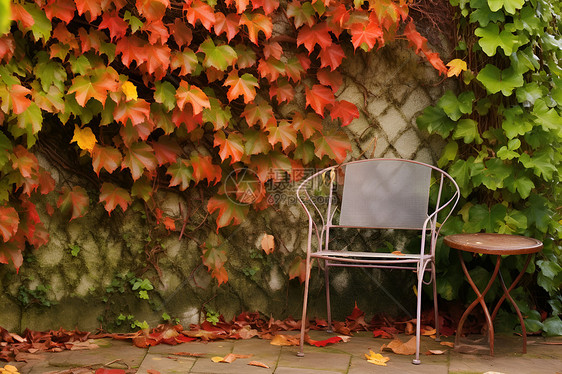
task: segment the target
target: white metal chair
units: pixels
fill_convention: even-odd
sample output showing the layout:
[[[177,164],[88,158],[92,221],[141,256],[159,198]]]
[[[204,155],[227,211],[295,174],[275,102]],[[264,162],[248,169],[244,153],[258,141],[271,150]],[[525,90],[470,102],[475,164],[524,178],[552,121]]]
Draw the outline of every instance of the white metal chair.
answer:
[[[417,275],[416,341],[416,354],[413,363],[419,365],[421,301],[423,284],[433,283],[433,292],[437,339],[439,330],[435,273],[435,249],[440,229],[450,215],[458,201],[460,194],[458,186],[451,176],[434,166],[415,161],[399,159],[367,159],[330,167],[315,173],[303,181],[297,189],[297,197],[309,218],[306,264],[306,273],[303,306],[299,356],[304,356],[303,347],[306,328],[308,294],[312,259],[319,259],[324,263],[327,307],[328,330],[332,326],[330,302],[329,268],[334,266],[402,269],[413,269]],[[407,254],[397,254],[373,251],[364,252],[331,249],[330,232],[341,228],[412,230],[422,231],[419,253]],[[426,271],[431,272],[430,280],[426,283],[423,278]]]

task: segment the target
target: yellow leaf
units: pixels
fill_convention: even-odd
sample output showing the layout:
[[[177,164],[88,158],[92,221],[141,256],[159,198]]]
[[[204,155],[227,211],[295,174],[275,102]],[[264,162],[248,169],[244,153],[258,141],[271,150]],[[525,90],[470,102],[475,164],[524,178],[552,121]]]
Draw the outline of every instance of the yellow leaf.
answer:
[[[369,350],[369,354],[365,354],[367,361],[376,365],[382,366],[386,366],[386,362],[390,359],[389,357],[385,357],[378,353],[375,353],[371,350]]]
[[[96,138],[91,129],[92,128],[86,127],[83,129],[79,128],[78,125],[75,125],[75,129],[73,139],[72,137],[71,143],[76,141],[79,147],[84,150],[92,151],[96,142]]]
[[[465,61],[458,59],[452,59],[447,65],[449,68],[447,75],[449,77],[454,76],[458,76],[462,71],[466,71],[467,69],[467,64]]]
[[[215,356],[211,358],[212,361],[216,363],[221,362],[223,359],[224,358],[219,356]]]
[[[126,81],[122,86],[122,90],[126,97],[126,101],[135,100],[138,98],[137,89],[135,85],[129,81]]]

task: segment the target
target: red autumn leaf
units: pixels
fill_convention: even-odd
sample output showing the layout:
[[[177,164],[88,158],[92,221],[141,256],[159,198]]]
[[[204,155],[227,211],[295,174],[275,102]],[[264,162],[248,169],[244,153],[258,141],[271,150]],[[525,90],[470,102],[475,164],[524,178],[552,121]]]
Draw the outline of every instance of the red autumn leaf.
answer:
[[[162,221],[163,224],[165,228],[169,231],[173,231],[176,229],[175,225],[175,221],[170,217],[164,217]]]
[[[315,25],[311,27],[307,26],[304,26],[299,30],[297,38],[297,46],[304,45],[309,52],[309,54],[313,52],[315,44],[318,44],[323,50],[331,45],[332,45],[332,38],[329,32],[330,30],[326,23],[321,23]]]
[[[162,19],[165,14],[166,9],[170,6],[169,0],[136,0],[136,6],[140,14],[146,18],[148,22],[150,22]]]
[[[214,31],[217,36],[225,33],[229,42],[237,35],[239,29],[240,15],[232,13],[225,16],[222,12],[218,12],[214,14],[216,20],[213,26]]]
[[[139,38],[133,35],[133,36],[126,37],[119,40],[116,45],[116,55],[122,54],[121,61],[125,66],[130,67],[131,62],[136,61],[137,67],[148,60],[148,50],[145,46],[146,42]],[[84,45],[83,48],[84,51]]]
[[[155,44],[159,42],[164,45],[167,42],[170,35],[168,29],[160,19],[159,19],[155,21],[144,25],[141,30],[148,33],[148,39],[150,44]]]
[[[230,225],[238,225],[246,218],[248,211],[248,206],[239,203],[232,200],[228,197],[224,195],[218,195],[210,198],[207,207],[208,212],[211,214],[218,210],[218,215],[216,220],[217,228],[217,233],[219,228]]]
[[[310,89],[306,86],[306,105],[311,107],[316,113],[322,117],[324,117],[324,110],[327,105],[333,105],[335,102],[335,98],[333,92],[330,88],[320,85],[315,85]]]
[[[161,70],[165,72],[168,68],[170,64],[171,52],[170,48],[166,45],[160,44],[149,45],[151,44],[145,46],[145,49],[147,49],[147,70],[149,74],[153,74],[156,70]]]
[[[319,132],[323,129],[322,122],[322,118],[317,115],[313,113],[307,113],[304,118],[301,113],[297,112],[293,118],[293,127],[300,132],[305,140],[309,138],[317,132]]]
[[[96,144],[92,152],[92,165],[94,170],[98,176],[101,169],[105,169],[107,172],[111,173],[117,169],[121,164],[122,160],[122,156],[120,151],[114,147],[108,146],[107,147]]]
[[[332,107],[330,111],[330,115],[332,119],[340,118],[342,122],[342,126],[348,126],[354,118],[359,118],[359,112],[356,106],[352,103],[348,101],[342,100],[340,101],[336,101]]]
[[[384,45],[384,40],[383,33],[382,29],[374,17],[370,17],[369,22],[353,23],[350,30],[352,37],[352,43],[355,49],[361,47],[364,43],[367,47],[366,50],[371,50],[375,45],[378,41],[381,47]]]
[[[102,11],[101,6],[101,2],[97,1],[85,0],[75,0],[76,8],[78,12],[78,15],[82,15],[89,12],[89,20],[92,21],[96,19],[97,17],[101,15]]]
[[[185,46],[189,46],[193,38],[191,29],[184,23],[182,21],[179,17],[174,20],[174,24],[169,26],[171,35],[173,36],[176,43],[180,48]]]
[[[417,31],[413,21],[410,21],[404,29],[404,34],[407,38],[409,42],[409,45],[416,47],[415,53],[418,54],[422,51],[427,51],[427,39],[424,37]]]
[[[439,54],[435,52],[424,52],[424,54],[433,67],[438,71],[440,75],[443,74],[447,74],[448,70],[447,68],[439,56]]]
[[[373,335],[375,338],[379,337],[385,339],[391,339],[394,337],[386,331],[382,329],[377,329],[373,330]]]
[[[5,35],[1,37],[0,38],[0,61],[9,61],[12,57],[15,49],[15,45],[14,40],[12,35]]]
[[[176,162],[178,156],[182,151],[179,145],[175,140],[171,138],[166,136],[161,136],[158,141],[152,143],[152,147],[159,166],[166,164],[171,164]]]
[[[193,169],[188,161],[184,159],[178,159],[175,163],[171,164],[168,168],[166,174],[172,176],[169,185],[170,187],[179,186],[179,189],[182,191],[186,190],[189,186],[190,181],[194,179],[192,177],[193,173]]]
[[[300,81],[301,77],[306,71],[308,67],[303,67],[302,62],[298,57],[292,57],[286,62],[285,66],[285,70],[287,77],[296,83]]]
[[[234,4],[236,8],[238,14],[240,14],[244,12],[248,6],[250,2],[249,0],[225,0],[225,4],[226,6],[230,6]]]
[[[225,86],[230,86],[230,87],[227,93],[227,98],[231,101],[236,100],[239,96],[243,96],[244,100],[246,104],[250,102],[255,99],[256,94],[256,90],[259,86],[256,77],[250,74],[245,73],[239,78],[237,70],[232,70],[229,74],[224,83]]]
[[[18,145],[13,148],[12,162],[13,170],[19,170],[20,174],[25,178],[29,178],[36,174],[39,166],[38,161],[35,155],[31,153],[21,145]]]
[[[126,371],[122,369],[114,369],[98,368],[95,373],[96,374],[126,374]]]
[[[125,149],[125,155],[121,164],[122,170],[129,167],[133,180],[136,180],[141,177],[145,170],[152,171],[156,169],[157,165],[157,160],[154,154],[152,147],[146,143],[142,142],[138,142],[131,145]]]
[[[119,205],[124,212],[132,201],[130,195],[126,190],[111,183],[106,182],[101,186],[100,195],[100,203],[104,203],[104,207],[106,211],[110,214]]]
[[[268,139],[264,132],[260,130],[248,129],[243,135],[246,142],[245,145],[245,155],[253,155],[262,153],[266,154],[271,150],[271,146],[268,141]]]
[[[330,86],[333,92],[337,92],[343,83],[342,75],[337,71],[330,71],[327,69],[320,69],[317,73],[317,78],[321,85]]]
[[[270,83],[274,82],[278,79],[280,75],[284,75],[285,71],[285,64],[281,61],[274,58],[268,58],[267,60],[261,59],[258,66],[258,72],[260,73],[260,77],[267,78]]]
[[[207,247],[203,251],[202,260],[203,258],[203,264],[209,269],[207,270],[211,272],[211,276],[218,280],[218,285],[228,282],[228,274],[226,270],[223,266],[227,259],[225,251],[214,247]]]
[[[123,19],[119,15],[115,10],[111,12],[105,12],[102,17],[102,20],[98,27],[99,30],[108,29],[111,39],[113,40],[122,38],[126,34],[128,27],[128,23]]]
[[[237,56],[236,65],[238,69],[243,69],[253,67],[257,59],[256,54],[252,49],[247,46],[243,44],[238,44],[235,49],[235,52]]]
[[[217,183],[221,180],[222,174],[222,170],[219,166],[212,163],[212,158],[209,156],[202,156],[197,154],[193,154],[190,158],[191,165],[193,169],[193,178],[197,184],[204,179],[207,179],[209,185],[213,180],[215,185]]]
[[[224,132],[221,130],[215,133],[214,146],[219,146],[219,155],[224,163],[227,158],[231,157],[231,164],[240,160],[244,154],[243,140],[242,136],[238,133],[230,133],[227,138]]]
[[[312,139],[315,146],[314,152],[321,160],[323,156],[327,156],[331,159],[336,161],[336,163],[342,163],[351,149],[351,145],[345,133],[341,132],[337,132],[333,133],[329,133],[325,134],[317,133]]]
[[[338,336],[334,336],[327,339],[319,341],[311,339],[307,339],[307,343],[314,346],[319,347],[324,347],[329,344],[332,344],[337,343],[342,341],[342,338]]]
[[[350,17],[349,11],[346,9],[345,4],[339,3],[339,4],[327,10],[328,22],[341,29],[345,26]]]
[[[30,99],[25,96],[31,94],[31,90],[18,84],[13,84],[9,89],[5,89],[5,91],[0,91],[0,96],[2,100],[1,108],[4,113],[8,113],[10,107],[14,114],[18,115],[26,111],[31,103]]]
[[[138,100],[123,101],[125,100],[120,101],[113,112],[114,120],[126,125],[128,120],[130,120],[132,125],[136,126],[148,120],[150,113],[150,104],[143,99],[136,99]]]
[[[265,58],[268,59],[269,57],[273,57],[275,59],[280,60],[283,53],[283,50],[281,45],[277,42],[267,42],[269,43],[264,43],[263,48],[263,53]]]
[[[55,181],[51,175],[48,171],[42,170],[39,174],[39,179],[38,181],[41,195],[42,194],[47,194],[53,191],[55,187]]]
[[[152,131],[154,127],[151,122],[145,121],[137,125],[133,125],[129,122],[125,125],[120,127],[119,134],[120,134],[124,144],[128,147],[139,139],[144,141],[148,138]]]
[[[295,145],[297,142],[296,129],[287,121],[280,121],[279,125],[275,125],[267,127],[268,135],[268,139],[269,143],[273,146],[278,143],[281,143],[283,150],[285,150],[292,145]]]
[[[31,15],[21,4],[15,3],[11,3],[11,17],[13,21],[21,22],[21,24],[24,29],[29,29],[36,23]]]
[[[330,66],[332,72],[333,71],[340,66],[345,56],[344,52],[340,45],[334,44],[321,49],[319,55],[321,63],[321,68]]]
[[[262,8],[265,14],[267,15],[271,13],[276,10],[279,6],[279,1],[277,0],[252,0],[253,10],[255,10],[259,8]]]
[[[209,108],[211,107],[209,99],[205,93],[197,86],[188,84],[187,81],[182,80],[179,87],[176,92],[176,98],[178,106],[182,111],[187,103],[191,104],[193,111],[194,115],[200,114],[204,108]]]
[[[2,236],[5,243],[7,241],[17,232],[19,224],[19,216],[17,212],[13,207],[9,206],[0,207],[0,233]]]
[[[315,11],[309,2],[304,4],[299,1],[293,1],[287,5],[287,16],[290,18],[294,18],[293,22],[297,29],[305,24],[311,27],[315,24]]]
[[[172,52],[172,55],[170,65],[173,70],[181,68],[179,74],[181,76],[187,75],[192,73],[197,68],[198,62],[196,54],[188,48],[181,52],[177,51]]]
[[[195,115],[193,113],[192,106],[187,106],[182,110],[178,107],[175,108],[172,114],[172,120],[176,127],[180,127],[183,122],[186,125],[188,133],[194,130],[202,124],[203,124],[202,113]]]
[[[258,35],[259,31],[262,31],[267,39],[271,38],[272,32],[272,22],[270,18],[264,15],[257,13],[243,13],[240,20],[240,25],[245,25],[247,28],[250,41],[256,45],[258,45]]]
[[[74,18],[74,14],[76,10],[75,2],[72,0],[49,0],[47,4],[44,8],[45,13],[47,17],[50,21],[55,17],[61,20],[67,24]]]
[[[295,93],[293,86],[284,78],[279,78],[275,83],[271,84],[269,92],[271,99],[275,98],[279,104],[285,101],[289,102],[293,100]]]
[[[274,116],[273,109],[268,103],[264,101],[260,101],[259,104],[253,103],[247,104],[241,116],[245,118],[247,124],[251,127],[259,122],[262,128],[276,123],[276,120]]]
[[[301,283],[303,283],[305,279],[306,273],[306,260],[303,259],[299,256],[297,256],[292,262],[289,267],[288,274],[289,276],[289,280],[291,280],[298,277]]]
[[[184,11],[187,11],[186,18],[191,25],[195,27],[198,20],[205,28],[210,31],[212,26],[215,24],[216,20],[214,12],[212,7],[205,3],[199,0],[195,0],[189,6],[187,1],[184,5]]]
[[[85,215],[88,209],[89,205],[89,198],[85,189],[79,186],[74,186],[71,190],[67,187],[63,187],[61,194],[57,202],[57,207],[61,210],[64,215],[70,214],[71,216],[70,220],[76,219]]]
[[[70,33],[70,32],[64,24],[65,23],[59,23],[53,31],[52,38],[56,39],[62,43],[66,44],[72,49],[78,49],[78,42],[75,35]],[[85,32],[85,31],[82,27],[79,32],[80,35],[80,31]]]

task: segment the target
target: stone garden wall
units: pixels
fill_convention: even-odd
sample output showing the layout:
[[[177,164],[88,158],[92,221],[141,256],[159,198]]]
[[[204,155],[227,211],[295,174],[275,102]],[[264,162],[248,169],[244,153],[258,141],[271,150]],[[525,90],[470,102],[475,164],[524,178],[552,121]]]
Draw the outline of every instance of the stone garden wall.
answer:
[[[297,279],[288,281],[288,268],[295,255],[303,256],[305,247],[305,221],[300,207],[295,204],[282,204],[265,212],[251,213],[242,225],[220,230],[229,258],[226,266],[230,281],[218,287],[201,262],[201,238],[184,236],[180,241],[177,235],[147,247],[147,229],[140,213],[130,208],[126,214],[114,212],[110,218],[100,206],[83,217],[68,223],[54,217],[48,222],[51,240],[48,245],[28,255],[18,275],[9,266],[0,266],[0,325],[10,330],[72,328],[91,330],[101,326],[125,330],[135,321],[146,321],[150,326],[161,322],[164,313],[184,324],[198,322],[206,312],[223,314],[227,319],[242,311],[258,311],[281,319],[290,315],[300,319],[302,287]],[[349,158],[396,157],[414,159],[434,164],[441,144],[421,134],[415,123],[416,115],[443,94],[445,88],[435,70],[399,43],[368,55],[360,52],[344,66],[344,86],[340,90],[339,98],[356,103],[362,115],[346,128],[353,140],[353,151]],[[414,312],[413,284],[415,276],[401,272],[335,270],[332,275],[334,316],[340,319],[349,314],[355,302],[369,314],[379,311],[401,314]],[[323,275],[314,267],[311,297],[311,315],[324,316]],[[277,249],[268,256],[261,250],[260,241],[264,233],[274,235]],[[166,209],[177,210],[182,202],[174,195],[166,196]],[[156,266],[146,266],[147,252]]]

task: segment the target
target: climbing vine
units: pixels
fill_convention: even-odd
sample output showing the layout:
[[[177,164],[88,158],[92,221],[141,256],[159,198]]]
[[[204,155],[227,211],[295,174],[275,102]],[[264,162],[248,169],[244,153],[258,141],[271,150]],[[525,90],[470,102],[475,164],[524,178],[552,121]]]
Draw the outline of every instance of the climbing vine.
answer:
[[[429,106],[417,120],[419,127],[447,140],[438,166],[446,167],[459,184],[464,200],[461,205],[460,213],[448,227],[446,232],[493,232],[528,235],[544,241],[544,251],[535,258],[538,284],[550,295],[550,317],[545,319],[533,306],[537,303],[525,303],[532,295],[523,295],[516,289],[521,307],[527,318],[528,328],[533,331],[542,330],[550,334],[562,334],[562,324],[558,316],[562,313],[562,237],[560,169],[562,158],[562,9],[560,1],[542,0],[450,0],[457,10],[458,32],[457,58],[453,63],[456,69],[450,73],[459,75],[459,94],[449,91],[442,96],[435,106]],[[447,265],[439,286],[441,295],[450,300],[458,297],[459,281],[448,252],[443,250],[439,259],[442,265]],[[510,267],[521,269],[523,261],[513,261]],[[474,273],[489,276],[481,265]],[[530,266],[528,272],[532,273],[536,267]]]
[[[35,204],[39,195],[56,195],[56,207],[46,204],[45,213],[66,216],[70,221],[82,217],[98,202],[109,214],[141,206],[148,221],[164,230],[185,232],[205,227],[212,230],[241,223],[251,207],[261,209],[268,207],[264,183],[277,177],[271,170],[282,170],[296,178],[292,170],[343,161],[351,147],[342,128],[360,115],[353,103],[336,98],[343,79],[338,70],[347,55],[375,50],[398,38],[407,39],[414,50],[443,74],[448,70],[416,29],[406,0],[342,1],[323,0],[280,2],[276,0],[94,1],[80,0],[14,0],[11,4],[11,30],[0,38],[0,236],[0,262],[21,267],[26,246],[36,248],[48,242],[48,234]],[[202,244],[204,264],[220,284],[228,280],[225,253],[214,239]],[[160,207],[157,191],[175,191],[191,203],[180,216],[171,216]],[[193,222],[191,216],[204,209],[203,222]],[[53,175],[48,163],[59,171]]]

